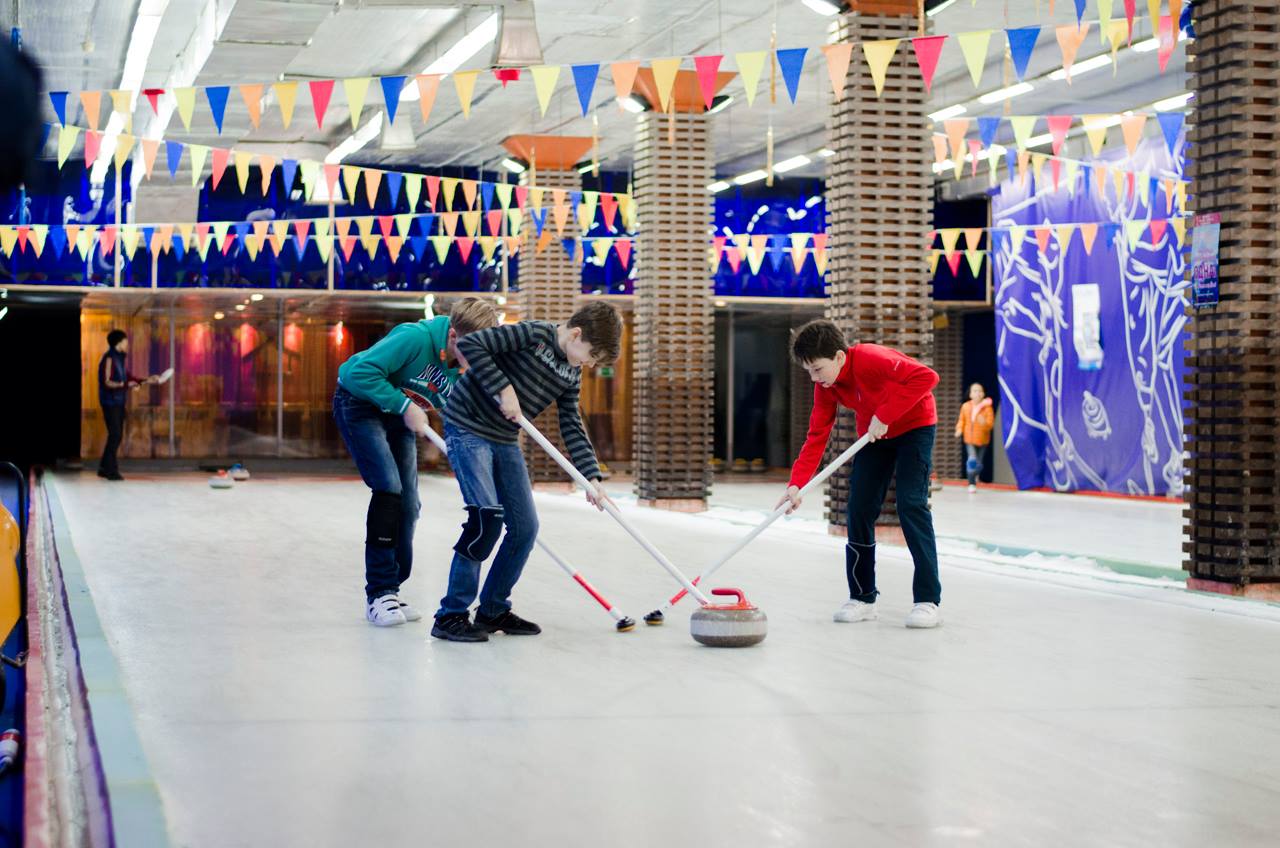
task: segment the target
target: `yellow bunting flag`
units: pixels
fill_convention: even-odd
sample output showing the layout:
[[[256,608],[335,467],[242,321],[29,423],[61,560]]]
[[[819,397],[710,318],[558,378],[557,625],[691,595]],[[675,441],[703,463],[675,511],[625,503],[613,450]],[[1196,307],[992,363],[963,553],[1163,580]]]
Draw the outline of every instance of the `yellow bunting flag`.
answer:
[[[1067,185],[1070,194],[1074,196],[1076,189],[1076,181],[1081,163],[1075,160],[1066,160],[1065,164]]]
[[[794,269],[796,273],[800,273],[802,269],[808,252],[807,247],[811,234],[802,232],[789,234],[790,247],[790,251]]]
[[[651,67],[660,102],[661,111],[668,111],[673,87],[682,58],[676,57],[674,58],[655,59],[651,61]]]
[[[1023,150],[1027,149],[1036,122],[1039,117],[1032,115],[1028,116],[1012,116],[1008,119],[1013,131],[1016,145],[1019,150]]]
[[[298,84],[294,82],[281,82],[272,84],[272,89],[275,94],[280,109],[283,126],[286,130],[290,126],[296,102]]]
[[[448,211],[452,210],[454,200],[459,180],[456,178],[445,177],[441,179],[441,192],[443,197],[444,209]]]
[[[470,109],[476,81],[479,71],[461,71],[453,73],[454,86],[465,118],[469,118]]]
[[[1186,207],[1186,183],[1182,181],[1178,181],[1176,189],[1177,200],[1176,207],[1179,214],[1185,213]]]
[[[761,73],[768,54],[764,51],[754,51],[735,54],[735,60],[739,74],[741,75],[748,106],[752,105],[758,90]]]
[[[241,193],[245,193],[247,189],[247,185],[252,154],[233,150],[234,164]]]
[[[1059,244],[1059,248],[1062,253],[1066,253],[1069,247],[1072,236],[1076,228],[1076,224],[1064,224],[1055,226],[1055,232]]]
[[[1099,32],[1100,42],[1105,44],[1108,38],[1108,34],[1112,20],[1113,14],[1113,0],[1097,0],[1097,4],[1099,21]]]
[[[445,263],[452,239],[446,236],[431,236],[429,239],[435,251],[436,256],[438,263]]]
[[[265,86],[260,84],[243,84],[239,86],[239,91],[248,111],[252,125],[255,129],[259,128],[261,116],[261,103]]]
[[[532,76],[539,106],[541,111],[541,115],[545,116],[552,95],[558,80],[561,70],[561,65],[541,65],[534,66],[529,69]]]
[[[1113,71],[1113,78],[1118,71],[1118,63],[1117,59],[1118,49],[1130,35],[1127,22],[1123,20],[1115,20],[1110,23],[1106,29],[1106,35],[1111,45],[1111,52]]]
[[[1021,248],[1026,236],[1026,227],[1016,225],[1009,228],[1011,247],[1012,252],[1015,257],[1018,256]]]
[[[114,153],[114,161],[117,169],[122,169],[125,161],[127,161],[135,143],[135,137],[127,133],[121,133],[117,138],[117,144]]]
[[[964,255],[972,276],[979,277],[984,259],[983,252],[978,250],[965,250]]]
[[[416,211],[420,198],[424,178],[420,175],[414,174],[406,174],[404,182],[407,200],[411,211]]]
[[[1146,114],[1137,114],[1124,117],[1121,122],[1122,131],[1126,147],[1131,156],[1135,154],[1138,145],[1142,137],[1147,118]]]
[[[366,77],[343,79],[343,86],[349,108],[351,124],[353,130],[357,129],[369,86],[372,78]]]
[[[128,90],[112,90],[110,94],[113,106],[113,111],[121,116],[124,122],[126,132],[132,132],[132,104],[133,92]]]
[[[119,237],[120,241],[124,249],[124,255],[131,258],[136,254],[140,236],[140,232],[135,225],[125,225],[120,228]]]
[[[476,210],[462,213],[460,217],[465,231],[468,237],[476,237],[479,233],[482,215],[481,211]]]
[[[882,95],[888,67],[900,43],[899,39],[862,42],[863,52],[871,71],[876,90],[878,96]]]
[[[1169,223],[1176,234],[1179,246],[1185,245],[1186,218],[1180,216],[1176,216],[1169,219]]]
[[[1125,197],[1125,192],[1126,172],[1117,169],[1112,173],[1117,202],[1123,201]]]
[[[944,251],[948,256],[956,252],[957,244],[961,234],[961,230],[957,228],[947,228],[939,230],[939,234],[942,239]]]
[[[17,233],[14,227],[8,225],[0,227],[0,250],[7,256],[12,256],[17,242]],[[68,237],[69,242],[74,243],[75,240],[69,233]],[[70,232],[72,227],[68,226],[66,229]],[[76,229],[78,234],[78,226]]]
[[[80,133],[80,128],[73,126],[63,126],[59,128],[58,140],[57,159],[58,167],[62,168],[71,152],[74,148]]]
[[[938,264],[941,256],[941,252],[937,250],[930,250],[929,269],[930,277],[936,274]]]
[[[209,153],[210,147],[203,145],[191,144],[187,146],[191,163],[192,183],[193,187],[198,185],[202,175],[203,169]]]
[[[345,195],[349,202],[353,202],[356,195],[357,187],[362,170],[359,166],[344,165],[340,167],[340,172]]]
[[[1130,249],[1136,249],[1140,237],[1144,234],[1148,227],[1148,222],[1144,220],[1125,221],[1125,229],[1126,239]]]
[[[1042,173],[1044,165],[1047,159],[1047,155],[1042,153],[1032,153],[1031,159],[1035,181],[1038,187],[1043,179]]]
[[[853,46],[852,42],[846,42],[827,45],[822,48],[827,60],[829,76],[835,102],[841,101],[845,87],[852,54]]]
[[[197,90],[192,87],[180,87],[173,90],[177,106],[177,110],[182,121],[185,129],[190,130],[191,122],[193,116]]]
[[[960,47],[975,88],[979,86],[985,66],[990,38],[992,34],[991,30],[959,33],[956,37]]]

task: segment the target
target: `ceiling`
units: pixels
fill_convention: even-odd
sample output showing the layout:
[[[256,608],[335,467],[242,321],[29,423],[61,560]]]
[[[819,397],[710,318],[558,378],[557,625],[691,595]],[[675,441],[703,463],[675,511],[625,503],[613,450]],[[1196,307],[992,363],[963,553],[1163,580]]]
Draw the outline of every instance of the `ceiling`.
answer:
[[[163,10],[142,78],[145,86],[165,87],[418,73],[492,12],[493,6],[416,0],[24,0],[19,14],[27,49],[45,65],[49,89],[113,88],[120,85],[136,15]],[[537,25],[546,62],[567,64],[766,49],[775,19],[779,47],[810,46],[797,103],[769,106],[765,81],[753,109],[746,106],[739,79],[724,90],[735,98],[728,108],[712,117],[719,174],[730,175],[763,166],[765,136],[772,120],[776,142],[775,161],[824,146],[831,93],[821,46],[834,19],[816,13],[797,0],[720,0],[710,3],[675,0],[536,0]],[[369,164],[411,163],[435,168],[463,165],[495,169],[503,154],[501,139],[515,133],[591,134],[590,118],[581,118],[571,74],[564,72],[545,117],[541,117],[528,75],[503,91],[489,74],[478,81],[470,119],[463,118],[448,80],[442,86],[426,132],[422,132],[416,102],[402,102],[397,123],[410,120],[417,136],[414,150],[382,150],[377,139],[345,161]],[[284,129],[275,102],[268,103],[259,129],[253,127],[234,87],[219,136],[201,99],[189,132],[170,108],[155,117],[144,100],[135,113],[136,134],[298,157],[320,158],[352,134],[341,84],[335,90],[323,130],[317,130],[307,94],[300,92],[292,126]],[[1039,80],[1034,92],[1010,102],[1012,114],[1099,113],[1142,107],[1185,90],[1185,49],[1177,49],[1165,75],[1156,74],[1156,53],[1137,54],[1123,47],[1114,78],[1109,68],[1090,72],[1074,82]],[[950,34],[977,28],[1050,23],[1047,0],[957,0],[932,19],[933,32]],[[627,170],[637,117],[616,107],[608,74],[603,72],[595,93],[604,168]],[[976,95],[958,48],[951,42],[944,51],[930,98],[930,111],[970,100]],[[1043,75],[1062,65],[1056,40],[1046,28],[1032,57],[1028,79]],[[981,91],[1002,87],[998,57],[1003,39],[993,37]],[[377,82],[370,86],[362,123],[383,107]],[[1073,2],[1058,0],[1052,24],[1074,22]],[[1094,27],[1076,62],[1104,51]],[[1000,114],[1002,106],[978,107],[970,101],[967,115]],[[464,63],[465,68],[481,67],[489,60],[487,47]],[[807,177],[822,173],[817,164],[794,174]],[[903,37],[915,35],[914,20],[905,20]]]

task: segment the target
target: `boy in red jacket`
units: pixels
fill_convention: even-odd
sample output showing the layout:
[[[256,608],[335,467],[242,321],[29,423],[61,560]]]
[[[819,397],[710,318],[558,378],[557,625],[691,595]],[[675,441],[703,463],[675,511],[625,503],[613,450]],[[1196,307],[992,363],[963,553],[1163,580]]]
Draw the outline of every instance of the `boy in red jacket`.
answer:
[[[913,583],[914,605],[905,622],[908,628],[929,628],[941,625],[939,580],[935,537],[928,500],[933,446],[938,418],[932,392],[939,378],[933,370],[897,351],[874,344],[848,346],[842,332],[829,320],[813,320],[799,329],[792,342],[792,356],[809,374],[816,386],[808,436],[793,467],[789,485],[779,504],[790,501],[789,513],[800,505],[799,491],[818,471],[839,406],[855,411],[858,436],[870,433],[872,441],[855,456],[851,473],[847,518],[846,572],[850,597],[833,615],[837,623],[875,620],[875,525],[894,474],[897,478],[897,511],[915,569]]]

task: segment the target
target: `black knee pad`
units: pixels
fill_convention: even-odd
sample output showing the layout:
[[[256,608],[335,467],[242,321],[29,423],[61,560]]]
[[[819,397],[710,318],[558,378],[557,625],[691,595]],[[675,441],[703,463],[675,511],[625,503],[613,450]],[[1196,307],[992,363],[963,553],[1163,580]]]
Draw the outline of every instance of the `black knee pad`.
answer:
[[[394,548],[397,544],[402,522],[402,495],[386,492],[374,492],[368,509],[366,527],[367,531],[365,543],[369,546],[381,548]]]
[[[504,509],[500,506],[481,506],[466,505],[467,520],[463,526],[461,535],[453,549],[466,559],[481,562],[488,558],[499,538],[503,529]]]

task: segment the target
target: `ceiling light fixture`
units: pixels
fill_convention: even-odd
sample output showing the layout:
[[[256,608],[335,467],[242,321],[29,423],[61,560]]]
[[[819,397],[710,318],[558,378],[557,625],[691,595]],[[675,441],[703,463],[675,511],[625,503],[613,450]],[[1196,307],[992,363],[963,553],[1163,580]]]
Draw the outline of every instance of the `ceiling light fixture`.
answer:
[[[768,176],[767,171],[760,169],[756,169],[733,178],[732,182],[737,185],[745,185],[763,180]]]
[[[264,300],[264,295],[260,293],[253,293],[250,297],[250,301],[257,302]]]
[[[730,188],[730,183],[726,181],[720,180],[707,185],[706,190],[711,193],[715,194]]]
[[[1073,64],[1071,70],[1072,78],[1082,75],[1091,71],[1105,67],[1111,64],[1110,55],[1101,54]],[[1048,79],[1058,81],[1067,79],[1067,70],[1063,67],[1050,73]]]
[[[623,98],[618,98],[618,102],[624,110],[634,114],[639,114],[650,110],[650,106],[645,99],[633,93]]]
[[[361,149],[374,139],[382,129],[384,115],[383,111],[377,111],[367,123],[362,126],[329,153],[323,161],[327,164],[339,164],[347,157]]]
[[[1002,102],[1024,94],[1029,93],[1034,90],[1034,86],[1030,83],[1026,82],[1022,82],[1011,86],[993,91],[979,97],[979,102],[985,105],[989,105]]]
[[[802,0],[803,4],[816,13],[826,16],[832,16],[838,14],[842,9],[840,4],[831,0]]]
[[[499,12],[494,12],[423,70],[421,74],[438,74],[443,79],[468,61],[497,38],[499,29]],[[401,101],[417,101],[421,96],[417,85],[406,85],[402,90]]]
[[[504,157],[501,161],[501,165],[507,170],[518,175],[526,171],[526,166],[522,163],[509,157]]]
[[[715,114],[727,108],[733,101],[732,95],[718,95],[713,98],[711,108],[707,110],[707,114]]]
[[[810,164],[812,160],[806,155],[801,154],[784,160],[776,164],[773,170],[777,173],[785,173],[805,166]]]
[[[1187,92],[1176,96],[1156,101],[1153,105],[1153,109],[1157,111],[1164,112],[1177,110],[1185,107],[1194,97],[1194,92]]]
[[[965,106],[961,104],[955,104],[929,114],[928,116],[931,121],[936,122],[943,121],[964,114],[967,110]]]

